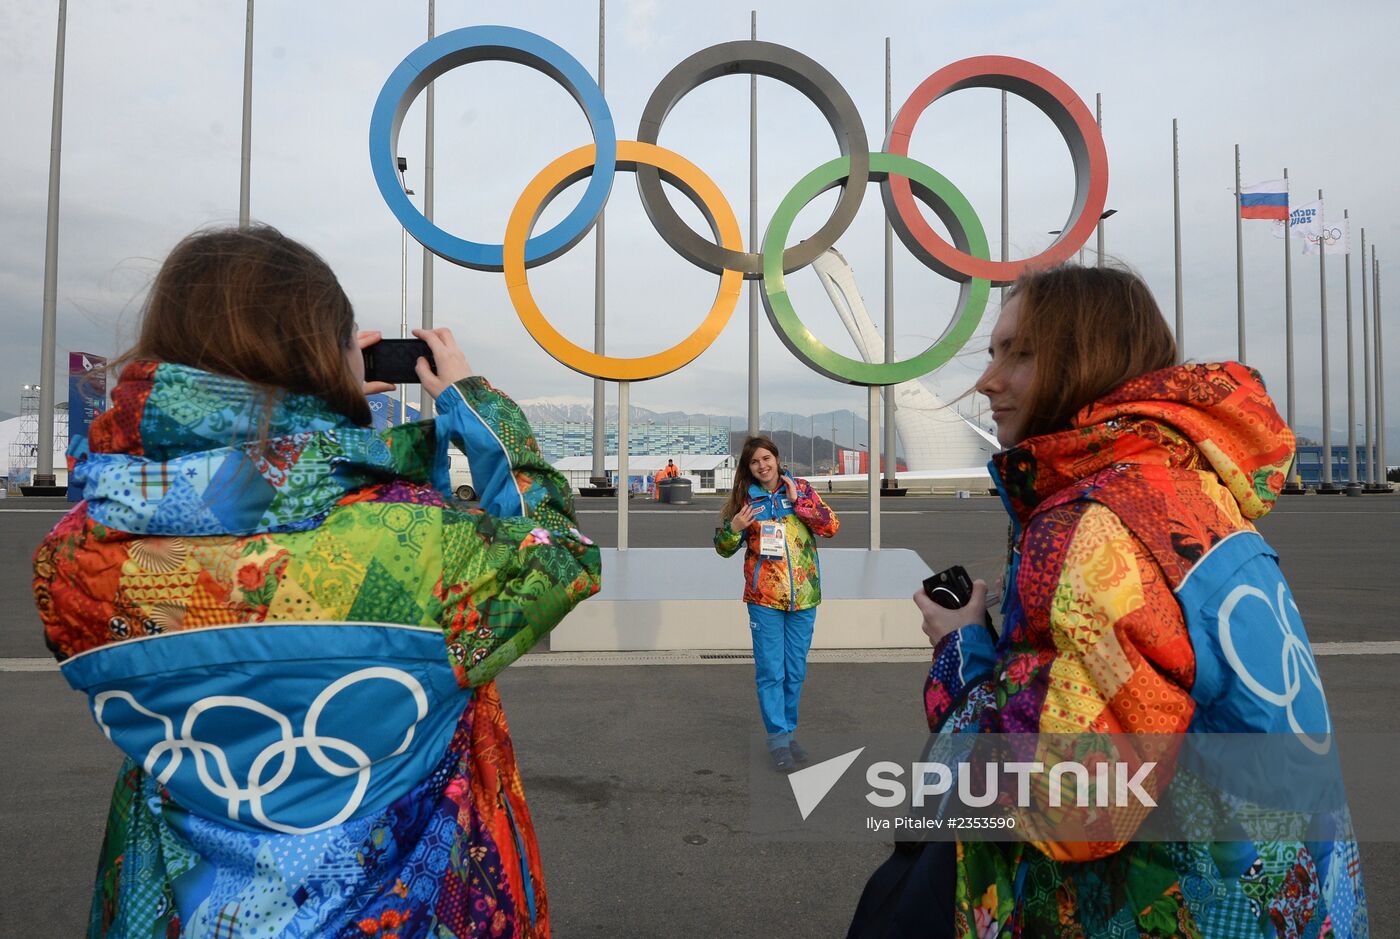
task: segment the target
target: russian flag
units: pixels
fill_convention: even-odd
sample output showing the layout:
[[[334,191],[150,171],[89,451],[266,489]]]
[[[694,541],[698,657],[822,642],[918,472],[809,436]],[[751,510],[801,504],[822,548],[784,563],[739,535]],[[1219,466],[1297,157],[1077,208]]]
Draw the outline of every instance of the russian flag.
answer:
[[[1284,221],[1288,220],[1288,179],[1276,179],[1249,185],[1242,186],[1239,196],[1240,217],[1246,219],[1268,219]]]

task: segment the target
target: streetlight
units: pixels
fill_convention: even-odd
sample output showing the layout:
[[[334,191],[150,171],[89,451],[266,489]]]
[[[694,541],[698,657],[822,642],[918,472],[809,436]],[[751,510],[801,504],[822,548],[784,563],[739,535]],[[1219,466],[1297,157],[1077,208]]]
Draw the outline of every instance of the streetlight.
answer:
[[[1118,210],[1114,209],[1108,209],[1099,216],[1099,223],[1116,214]],[[1081,245],[1077,253],[1077,263],[1082,266],[1083,260],[1084,245]],[[1097,262],[1097,266],[1102,266],[1103,260],[1102,253],[1100,250]],[[1046,233],[1052,235],[1058,235],[1062,234],[1063,230],[1053,230]]]
[[[401,273],[401,324],[400,339],[408,338],[407,304],[407,234],[406,227],[401,226],[402,238]],[[399,155],[396,159],[396,165],[401,185],[405,194],[411,196],[415,194],[406,184],[407,159]],[[406,397],[407,385],[402,384],[398,386],[399,406],[399,425],[406,423]]]

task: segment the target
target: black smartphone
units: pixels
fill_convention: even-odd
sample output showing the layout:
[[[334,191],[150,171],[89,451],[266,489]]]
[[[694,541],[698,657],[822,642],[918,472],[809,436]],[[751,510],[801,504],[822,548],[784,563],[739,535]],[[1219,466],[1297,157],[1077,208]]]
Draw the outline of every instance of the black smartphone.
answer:
[[[426,341],[415,339],[383,339],[363,350],[365,381],[380,381],[395,384],[410,384],[420,382],[415,369],[416,360],[420,357],[426,358],[430,367],[435,371],[435,362]]]
[[[923,580],[924,593],[934,602],[948,609],[960,609],[970,601],[973,589],[973,581],[964,568],[959,565],[954,565]],[[988,609],[984,614],[984,624],[995,642],[998,636]]]

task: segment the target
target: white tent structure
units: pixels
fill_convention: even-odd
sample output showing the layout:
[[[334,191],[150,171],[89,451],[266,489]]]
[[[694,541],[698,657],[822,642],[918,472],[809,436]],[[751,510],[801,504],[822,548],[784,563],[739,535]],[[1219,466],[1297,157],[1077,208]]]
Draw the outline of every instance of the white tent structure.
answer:
[[[895,422],[909,471],[900,473],[900,478],[919,478],[921,472],[937,473],[939,478],[986,477],[985,466],[992,454],[1001,449],[996,439],[942,401],[920,381],[912,380],[889,387],[895,398]],[[884,343],[861,298],[851,266],[835,248],[829,248],[812,265],[865,362],[884,361]]]
[[[7,482],[14,485],[28,484],[37,464],[37,446],[32,443],[27,448],[20,442],[37,440],[37,417],[31,414],[18,416],[0,421],[0,470]],[[53,438],[53,466],[57,485],[67,485],[67,471],[66,452],[68,441],[68,410],[65,402],[54,409],[55,424]]]

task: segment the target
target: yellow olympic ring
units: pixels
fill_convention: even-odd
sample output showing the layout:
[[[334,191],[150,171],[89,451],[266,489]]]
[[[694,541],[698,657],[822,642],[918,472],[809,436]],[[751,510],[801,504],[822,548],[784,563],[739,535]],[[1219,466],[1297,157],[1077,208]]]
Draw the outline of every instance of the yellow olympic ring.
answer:
[[[574,182],[592,174],[596,148],[589,144],[565,154],[545,167],[522,192],[508,220],[503,245],[503,265],[507,288],[513,304],[526,330],[548,354],[572,369],[589,376],[618,381],[635,381],[655,378],[680,369],[698,357],[722,332],[739,301],[743,277],[740,271],[724,269],[713,304],[698,329],[677,344],[656,354],[632,358],[601,355],[571,342],[550,324],[531,294],[525,263],[525,248],[536,220],[553,198]],[[654,167],[705,215],[720,246],[735,251],[743,250],[739,223],[721,190],[703,171],[678,154],[655,145],[634,141],[617,141],[617,169],[634,171],[639,164]]]

